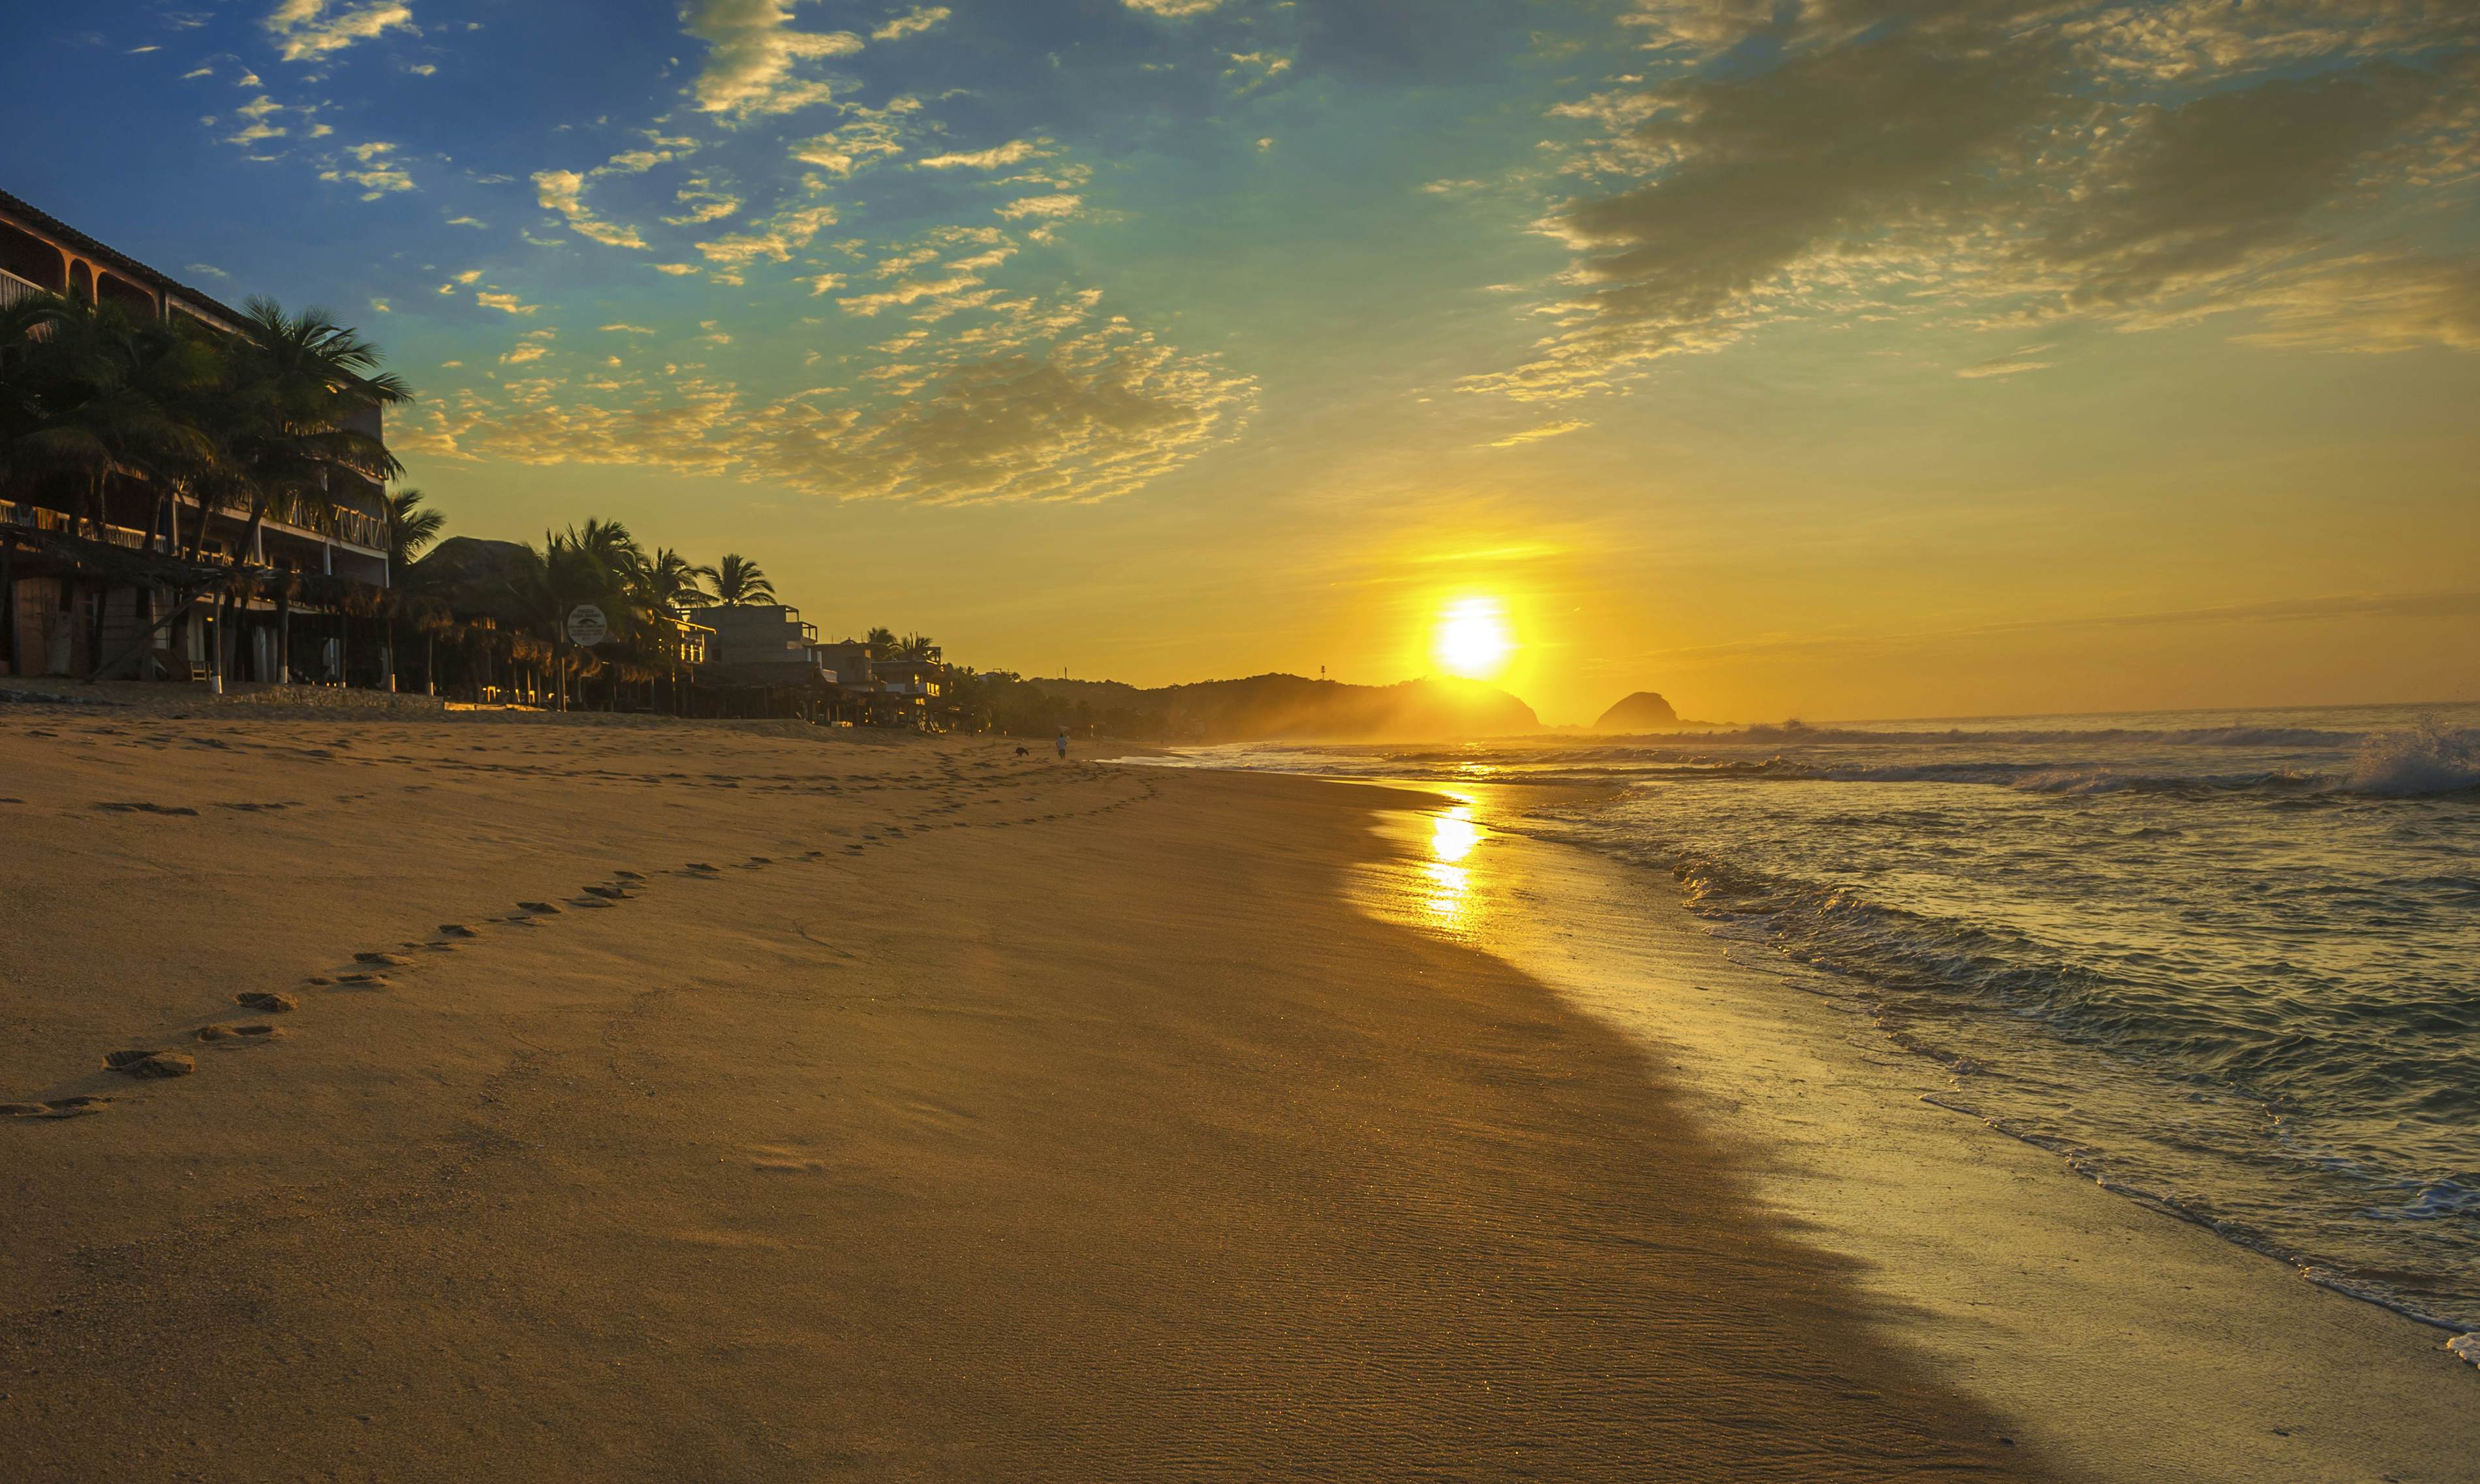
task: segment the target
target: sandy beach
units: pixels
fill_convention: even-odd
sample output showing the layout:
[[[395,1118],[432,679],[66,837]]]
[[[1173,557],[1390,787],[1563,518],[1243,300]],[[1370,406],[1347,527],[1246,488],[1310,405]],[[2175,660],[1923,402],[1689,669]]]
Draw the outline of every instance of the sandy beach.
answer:
[[[1524,892],[1592,893],[1510,847],[1494,908],[1442,927],[1418,899],[1429,795],[1054,758],[991,740],[479,714],[436,718],[12,705],[0,711],[0,980],[6,1271],[0,1290],[0,1420],[13,1479],[1364,1479],[2472,1478],[2476,1379],[2422,1332],[2048,1170],[2041,1156],[1852,1071],[1850,1034],[1710,1002],[1730,966],[1682,920],[1579,951]],[[1769,1139],[1787,1104],[1717,1094],[1736,1063],[1757,1084],[1834,1087],[1830,1114]],[[2030,1343],[2104,1293],[2111,1320],[2048,1349]],[[2292,1399],[2293,1455],[2249,1390],[2273,1378]],[[160,1080],[104,1069],[119,1052],[164,1053]],[[1666,1011],[1619,984],[1678,986]]]

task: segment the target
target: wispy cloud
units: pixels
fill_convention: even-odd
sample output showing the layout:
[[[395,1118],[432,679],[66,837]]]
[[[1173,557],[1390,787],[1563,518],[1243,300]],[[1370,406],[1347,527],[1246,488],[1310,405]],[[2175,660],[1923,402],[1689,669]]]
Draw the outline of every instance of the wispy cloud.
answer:
[[[358,6],[337,6],[333,0],[282,0],[265,21],[266,28],[275,36],[281,57],[288,62],[321,61],[360,41],[375,38],[390,31],[400,30],[418,34],[410,6],[400,0],[376,0]]]
[[[540,206],[560,213],[573,230],[591,240],[607,245],[644,250],[648,245],[635,228],[607,222],[595,216],[581,201],[586,178],[581,172],[567,170],[536,171],[532,177]]]
[[[691,88],[698,108],[708,113],[743,117],[754,115],[780,114],[832,100],[828,83],[794,77],[796,63],[850,55],[864,49],[864,39],[851,32],[804,32],[791,29],[791,0],[687,0],[684,14],[687,34],[709,44],[709,58]]]
[[[966,169],[992,170],[1036,158],[1043,153],[1034,142],[1023,140],[1018,140],[978,151],[952,152],[927,157],[915,162],[919,167],[931,169]]]
[[[891,18],[871,32],[871,39],[883,41],[897,40],[931,30],[948,19],[952,13],[946,6],[927,7],[917,6],[906,14]]]
[[[398,147],[392,142],[372,141],[347,147],[346,152],[357,163],[352,166],[340,165],[321,171],[320,178],[328,181],[349,181],[364,187],[363,201],[377,200],[389,193],[413,191],[416,185],[408,172],[391,157]]]
[[[1511,448],[1561,436],[1589,427],[1590,423],[1583,420],[1567,420],[1524,429],[1500,439],[1477,447],[1497,449]]]

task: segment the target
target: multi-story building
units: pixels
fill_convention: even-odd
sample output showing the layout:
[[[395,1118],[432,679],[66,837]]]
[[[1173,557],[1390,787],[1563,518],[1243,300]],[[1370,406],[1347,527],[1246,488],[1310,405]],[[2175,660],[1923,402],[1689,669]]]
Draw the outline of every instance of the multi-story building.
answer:
[[[194,498],[162,500],[144,479],[122,475],[106,482],[100,526],[75,522],[67,498],[22,492],[0,500],[0,525],[61,539],[0,542],[0,674],[86,676],[100,659],[146,637],[171,601],[160,585],[114,577],[113,564],[98,553],[81,558],[81,540],[166,558],[196,543],[201,560],[235,561],[386,586],[390,580],[381,491],[360,482],[333,494],[334,512],[327,530],[267,518],[248,553],[236,552],[247,512],[229,509],[204,511]],[[193,322],[228,335],[240,333],[244,319],[235,310],[0,191],[0,308],[41,291],[120,307],[141,318]],[[236,647],[244,678],[273,680],[283,647],[265,620],[273,604],[259,599],[241,611],[245,642]],[[192,611],[157,636],[158,668],[205,662],[208,647],[204,616]],[[292,656],[297,674],[316,670],[329,651],[323,647]],[[380,413],[373,406],[352,422],[356,431],[381,437]],[[199,523],[213,515],[200,542]]]
[[[742,604],[698,609],[698,620],[713,631],[709,652],[712,663],[751,672],[752,677],[775,684],[794,684],[824,677],[814,651],[817,637],[816,627],[801,619],[799,610],[784,604]]]

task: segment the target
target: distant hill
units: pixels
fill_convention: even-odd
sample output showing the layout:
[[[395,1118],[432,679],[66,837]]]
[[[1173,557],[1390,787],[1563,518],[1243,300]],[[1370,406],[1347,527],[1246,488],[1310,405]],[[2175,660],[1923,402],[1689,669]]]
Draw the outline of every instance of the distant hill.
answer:
[[[1663,696],[1653,692],[1637,692],[1613,704],[1592,726],[1595,731],[1636,732],[1674,729],[1681,725],[1673,707]]]
[[[1542,729],[1533,708],[1505,691],[1467,682],[1422,678],[1389,686],[1362,686],[1282,674],[1143,690],[1118,682],[1026,678],[1012,689],[1038,694],[1053,704],[1037,709],[1059,714],[1058,725],[1095,726],[1119,735],[1209,742],[1262,740],[1329,741],[1423,740],[1528,733]],[[1001,715],[1009,729],[1037,730],[1032,708],[1007,705]]]

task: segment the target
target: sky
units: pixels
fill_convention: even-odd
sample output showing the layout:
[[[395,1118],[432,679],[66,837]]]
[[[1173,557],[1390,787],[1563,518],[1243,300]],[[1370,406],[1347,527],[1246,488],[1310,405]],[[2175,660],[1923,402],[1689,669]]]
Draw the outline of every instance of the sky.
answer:
[[[815,0],[97,0],[19,19],[0,66],[1,187],[216,297],[324,306],[379,343],[420,399],[390,419],[390,442],[455,533],[525,540],[594,515],[701,561],[744,552],[827,634],[922,630],[976,667],[1155,684],[1280,671],[1385,683],[1429,672],[1448,615],[1496,614],[1511,643],[1500,680],[1554,723],[1581,723],[1640,688],[1701,719],[1854,718],[2476,699],[2480,677],[2480,7],[2452,0],[957,0],[926,6]]]

